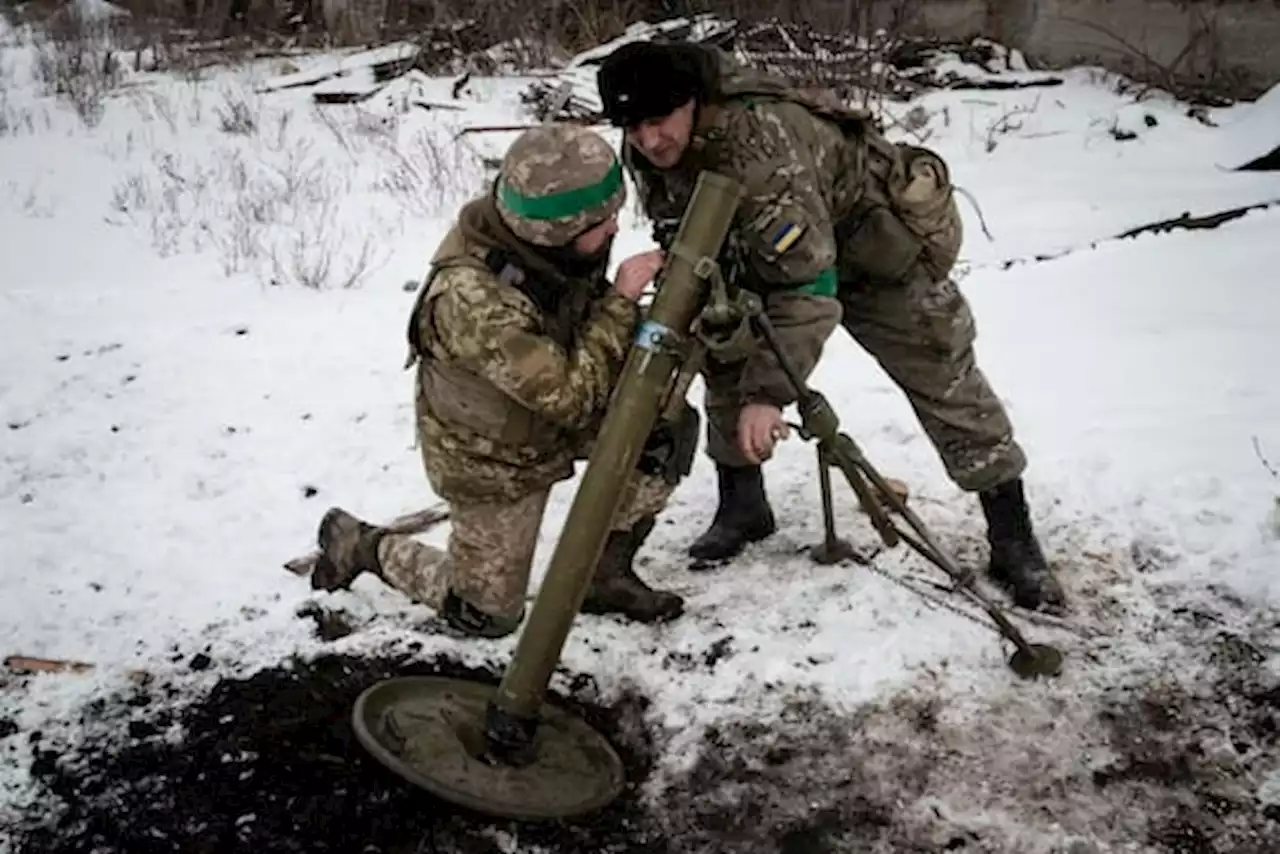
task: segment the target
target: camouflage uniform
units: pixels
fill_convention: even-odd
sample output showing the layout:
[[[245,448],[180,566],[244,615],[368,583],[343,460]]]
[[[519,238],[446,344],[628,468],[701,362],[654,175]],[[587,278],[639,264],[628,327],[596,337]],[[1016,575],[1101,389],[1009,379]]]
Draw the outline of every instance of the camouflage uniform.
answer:
[[[680,217],[701,170],[717,171],[742,181],[746,191],[724,260],[739,285],[759,294],[784,347],[803,375],[808,377],[838,322],[870,353],[907,396],[952,480],[961,488],[1005,504],[1004,511],[1018,517],[1019,530],[993,523],[1039,556],[1022,523],[1020,479],[1027,462],[1004,407],[975,362],[975,322],[967,301],[949,275],[962,241],[961,222],[946,164],[929,149],[886,141],[868,115],[842,106],[831,94],[795,90],[783,82],[736,66],[723,53],[701,47],[626,45],[605,60],[598,75],[604,109],[616,126],[631,127],[669,114],[692,97],[697,105],[693,130],[680,161],[671,170],[654,167],[632,144],[624,143],[623,160],[634,179],[645,211],[657,222]],[[793,389],[763,344],[738,363],[707,363],[708,454],[717,462],[722,503],[711,529],[690,549],[697,558],[723,559],[776,529],[758,466],[751,466],[736,446],[738,416],[745,403],[764,403],[783,408],[797,400]],[[1024,601],[1036,599],[1042,590],[1018,590]]]
[[[402,536],[381,533],[338,510],[321,525],[321,543],[338,557],[341,530],[354,531],[346,539],[367,539],[363,554],[346,556],[349,570],[371,570],[413,599],[438,609],[460,629],[489,636],[505,635],[519,626],[539,532],[551,486],[572,476],[575,461],[586,458],[621,370],[639,317],[638,306],[615,291],[604,276],[609,246],[596,258],[581,258],[570,246],[575,237],[613,216],[625,200],[620,165],[606,141],[592,132],[565,127],[546,127],[527,132],[513,144],[491,193],[468,204],[438,248],[409,322],[410,361],[416,367],[415,402],[421,460],[432,489],[450,503],[451,532],[447,552]],[[583,611],[619,612],[640,620],[668,619],[681,611],[680,597],[650,590],[631,572],[633,554],[673,490],[672,479],[652,468],[632,473]],[[318,585],[332,589],[349,584],[355,574],[317,570]]]

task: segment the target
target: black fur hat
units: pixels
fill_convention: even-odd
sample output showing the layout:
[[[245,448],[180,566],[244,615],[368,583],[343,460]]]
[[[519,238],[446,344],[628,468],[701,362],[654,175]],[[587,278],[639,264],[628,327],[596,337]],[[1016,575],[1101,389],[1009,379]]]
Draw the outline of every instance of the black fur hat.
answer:
[[[718,61],[712,51],[700,45],[688,43],[661,43],[638,41],[622,45],[605,58],[597,71],[597,82],[605,118],[616,127],[629,127],[647,120],[665,116],[692,98],[701,103],[707,102],[716,90],[718,82]]]

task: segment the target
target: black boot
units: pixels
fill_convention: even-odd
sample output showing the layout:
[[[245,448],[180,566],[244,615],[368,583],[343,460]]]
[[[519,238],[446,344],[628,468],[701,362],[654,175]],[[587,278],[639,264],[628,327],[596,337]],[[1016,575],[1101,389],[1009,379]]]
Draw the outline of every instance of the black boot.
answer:
[[[776,522],[765,492],[761,466],[731,467],[717,464],[719,505],[711,526],[689,547],[689,554],[699,561],[718,561],[734,557],[749,543],[761,540],[773,534],[776,529]]]
[[[516,618],[505,618],[483,612],[460,597],[451,588],[447,593],[440,612],[442,616],[452,629],[466,636],[496,639],[508,636],[518,629],[524,617],[524,610]]]
[[[978,494],[987,521],[990,550],[989,575],[1008,590],[1018,606],[1033,609],[1046,606],[1050,609],[1061,609],[1065,604],[1065,594],[1060,584],[1050,571],[1034,533],[1021,479],[1017,479]]]
[[[581,609],[583,613],[598,614],[617,613],[639,622],[650,623],[671,620],[683,614],[683,599],[676,594],[652,589],[636,576],[633,567],[635,554],[654,527],[654,519],[646,516],[628,532],[611,532],[606,543]]]
[[[379,542],[385,531],[362,521],[336,506],[330,509],[320,521],[317,537],[320,553],[311,576],[311,587],[331,591],[348,588],[362,572],[380,573],[377,554]]]

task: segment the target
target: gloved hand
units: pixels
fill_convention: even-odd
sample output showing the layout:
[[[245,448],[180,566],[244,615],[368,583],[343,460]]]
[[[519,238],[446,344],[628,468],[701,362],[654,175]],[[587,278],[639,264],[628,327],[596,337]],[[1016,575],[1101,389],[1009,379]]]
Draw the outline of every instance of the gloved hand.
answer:
[[[647,438],[637,465],[640,472],[653,476],[661,476],[671,485],[676,485],[690,472],[696,452],[700,430],[701,419],[697,411],[686,402],[679,417],[673,422],[658,422]]]

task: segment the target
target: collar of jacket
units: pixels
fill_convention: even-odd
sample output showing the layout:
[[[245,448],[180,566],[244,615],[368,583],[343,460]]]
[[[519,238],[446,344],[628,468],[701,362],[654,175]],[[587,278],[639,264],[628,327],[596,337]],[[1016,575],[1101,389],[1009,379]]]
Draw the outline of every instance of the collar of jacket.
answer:
[[[568,277],[533,247],[521,240],[501,221],[491,192],[466,204],[461,210],[458,221],[459,230],[463,238],[471,245],[481,250],[482,257],[489,249],[497,247],[511,254],[525,272],[545,282],[567,287],[571,284]]]

